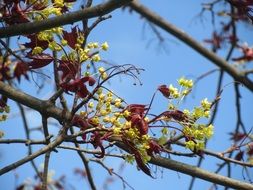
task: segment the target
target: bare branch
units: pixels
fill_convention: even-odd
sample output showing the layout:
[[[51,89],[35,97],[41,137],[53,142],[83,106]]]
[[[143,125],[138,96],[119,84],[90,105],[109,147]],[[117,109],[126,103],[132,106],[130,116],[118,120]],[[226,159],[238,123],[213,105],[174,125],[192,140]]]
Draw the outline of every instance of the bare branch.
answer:
[[[189,175],[198,177],[198,178],[206,180],[223,186],[227,186],[235,189],[246,190],[253,189],[253,185],[248,183],[243,182],[233,179],[207,171],[197,167],[186,164],[176,161],[158,156],[155,156],[157,157],[151,159],[150,163],[172,170],[180,172]]]
[[[89,7],[81,10],[70,13],[64,14],[60,16],[55,17],[40,21],[20,24],[7,27],[4,27],[0,28],[0,38],[9,37],[19,35],[30,34],[34,33],[48,29],[68,24],[71,24],[75,22],[80,21],[86,18],[86,19],[95,17],[102,16],[126,4],[131,2],[133,0],[111,0],[101,4],[97,5],[93,7]]]
[[[170,159],[159,156],[155,156],[151,158],[150,163],[165,168],[179,172],[202,179],[208,181],[224,186],[227,186],[233,188],[242,190],[246,190],[253,189],[253,185],[249,183],[247,183],[230,178],[220,175],[210,172],[195,166],[190,165],[180,162]],[[128,152],[128,149],[121,143],[117,143],[116,145]]]
[[[128,5],[135,11],[152,23],[153,23],[166,31],[188,45],[192,48],[211,61],[220,68],[227,72],[230,75],[237,81],[241,83],[245,86],[251,91],[253,91],[253,82],[249,79],[246,76],[244,72],[241,72],[231,65],[226,61],[204,47],[198,42],[183,31],[179,29],[158,15],[147,8],[136,1],[134,1]]]
[[[46,151],[44,162],[44,168],[43,172],[42,185],[42,190],[47,190],[47,186],[48,170],[49,163],[51,151],[50,149],[47,153]],[[42,117],[42,123],[45,140],[46,139],[48,145],[50,143],[50,139],[47,137],[51,136],[49,134],[48,128],[47,117],[43,116]]]
[[[46,141],[44,140],[38,140],[22,139],[0,139],[0,144],[9,144],[18,143],[25,144],[27,146],[35,144],[35,145],[38,144],[36,145],[46,144]]]

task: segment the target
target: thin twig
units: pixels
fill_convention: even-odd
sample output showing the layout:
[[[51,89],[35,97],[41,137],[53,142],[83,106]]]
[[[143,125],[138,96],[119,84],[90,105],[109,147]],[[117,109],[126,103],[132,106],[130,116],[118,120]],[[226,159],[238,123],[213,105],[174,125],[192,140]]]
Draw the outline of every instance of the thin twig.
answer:
[[[48,173],[48,169],[50,157],[51,150],[50,149],[47,153],[46,151],[44,162],[43,176],[42,185],[42,190],[47,190],[47,185]],[[42,117],[42,123],[44,134],[45,139],[46,139],[48,145],[50,143],[50,139],[48,139],[49,135],[47,120],[47,117],[43,116]]]
[[[85,153],[84,155],[81,151],[77,150],[77,152],[83,163],[87,174],[87,178],[89,183],[92,190],[96,190],[97,189],[93,179],[89,165],[89,160],[90,159],[86,158]],[[76,148],[79,149],[80,147],[80,145],[78,143],[74,143]],[[73,135],[74,134],[74,130],[72,126],[70,129],[71,134]]]
[[[18,143],[25,144],[27,146],[33,145],[37,145],[46,144],[46,140],[39,140],[23,139],[0,139],[0,144],[11,144]]]
[[[23,124],[26,136],[27,139],[30,140],[30,133],[28,123],[26,118],[25,111],[23,107],[20,103],[17,103],[18,106],[20,111],[23,122]],[[35,160],[31,160],[31,164],[35,171],[37,176],[42,180],[42,176],[41,176],[39,171],[34,161]],[[28,155],[31,155],[32,153],[32,147],[30,146],[28,146]]]
[[[98,159],[90,159],[90,160],[99,164],[105,169],[106,169],[109,174],[110,175],[114,174],[116,176],[121,180],[123,184],[123,188],[125,188],[125,184],[130,188],[133,190],[135,189],[122,177],[122,176],[117,173],[112,170],[114,169],[111,169],[104,164],[102,160]]]

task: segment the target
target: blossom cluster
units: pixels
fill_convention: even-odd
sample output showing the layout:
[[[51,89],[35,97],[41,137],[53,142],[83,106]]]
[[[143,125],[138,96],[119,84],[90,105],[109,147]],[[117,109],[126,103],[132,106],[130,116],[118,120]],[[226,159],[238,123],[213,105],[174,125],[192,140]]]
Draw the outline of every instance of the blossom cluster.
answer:
[[[160,86],[158,89],[164,96],[168,98],[169,102],[168,111],[163,113],[162,119],[167,122],[177,122],[183,129],[177,129],[181,131],[185,139],[185,147],[189,149],[194,152],[202,151],[205,147],[205,140],[210,138],[213,134],[213,125],[211,124],[207,126],[204,124],[198,122],[199,119],[204,118],[209,118],[210,116],[212,104],[207,98],[201,100],[200,106],[196,107],[191,111],[188,109],[183,109],[182,112],[179,108],[180,104],[185,97],[190,93],[192,88],[194,84],[192,80],[181,77],[178,81],[179,88],[175,87],[172,85],[167,86],[165,85]],[[168,141],[169,135],[167,128],[162,128],[162,135],[159,139],[159,144],[164,144]],[[166,91],[167,96],[164,95]]]

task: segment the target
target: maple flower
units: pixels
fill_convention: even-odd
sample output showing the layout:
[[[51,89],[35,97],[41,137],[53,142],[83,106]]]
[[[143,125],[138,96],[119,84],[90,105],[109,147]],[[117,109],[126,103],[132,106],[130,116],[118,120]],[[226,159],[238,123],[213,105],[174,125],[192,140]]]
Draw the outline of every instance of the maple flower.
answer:
[[[34,48],[33,47],[32,53],[33,55],[42,53],[43,49],[41,47],[37,46]]]
[[[54,4],[58,7],[63,7],[64,5],[64,0],[54,0]]]
[[[201,102],[201,106],[206,110],[210,110],[211,106],[211,102],[208,102],[207,98],[203,99]]]
[[[106,42],[104,42],[101,46],[102,50],[107,51],[109,47],[108,43]]]
[[[173,97],[174,98],[178,98],[180,95],[177,88],[176,88],[171,84],[170,83],[169,89],[170,93]]]
[[[193,81],[191,80],[189,80],[183,77],[181,77],[178,81],[179,85],[180,85],[186,88],[192,88],[193,84]]]
[[[92,60],[95,62],[99,62],[101,59],[99,55],[97,54],[93,56],[92,55]]]

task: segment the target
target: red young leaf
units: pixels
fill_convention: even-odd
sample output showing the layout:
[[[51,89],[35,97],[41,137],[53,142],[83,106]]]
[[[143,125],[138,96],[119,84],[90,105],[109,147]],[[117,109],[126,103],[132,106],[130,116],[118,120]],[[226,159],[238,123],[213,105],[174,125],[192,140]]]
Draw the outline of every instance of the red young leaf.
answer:
[[[76,115],[73,117],[72,124],[76,126],[81,127],[81,129],[87,129],[89,125],[87,121],[87,120],[84,119],[77,115]]]
[[[147,152],[149,156],[153,156],[153,153],[157,154],[160,153],[160,152],[162,149],[160,145],[156,142],[153,140],[151,140],[149,144],[149,150],[148,148]]]
[[[62,80],[67,79],[75,79],[76,73],[77,75],[78,68],[78,64],[75,62],[66,61],[60,60],[59,63],[60,63],[58,69],[60,71],[62,71],[62,76],[61,78]]]
[[[28,77],[27,72],[29,69],[27,64],[23,62],[18,62],[15,67],[14,72],[14,77],[16,77],[20,83],[20,81],[21,75],[25,75],[24,76],[28,81],[29,79],[29,75]]]
[[[140,154],[137,150],[134,154],[137,165],[144,173],[151,177],[152,177],[150,170],[147,165],[143,163],[143,162]]]
[[[92,77],[88,77],[88,82],[89,86],[93,86],[96,82],[96,80]]]
[[[165,85],[160,85],[158,88],[158,89],[163,95],[164,96],[167,98],[169,98],[170,94],[170,92],[169,88]]]
[[[147,111],[146,105],[136,104],[131,104],[127,106],[126,109],[127,110],[131,113],[131,115],[137,114],[141,116],[139,117],[144,117],[145,113],[146,109]],[[131,120],[131,116],[125,119],[130,120]]]
[[[82,98],[85,98],[88,94],[89,92],[86,86],[80,79],[77,79],[68,83],[63,83],[59,85],[65,90],[65,92],[71,91],[70,92],[78,93],[77,94],[78,96]]]
[[[69,91],[72,92],[77,93],[78,96],[82,98],[85,98],[89,93],[89,92],[85,84],[84,83],[88,82],[90,86],[91,85],[94,85],[94,81],[96,80],[91,77],[82,77],[84,78],[74,80],[70,82],[66,83],[68,82],[66,82],[59,85],[67,92]]]
[[[252,16],[253,9],[251,8],[253,5],[253,1],[251,0],[228,0],[229,3],[233,6],[237,8],[237,11],[235,15],[232,15],[236,18],[239,19],[244,20],[248,18],[252,21],[253,21],[253,14]]]
[[[143,135],[144,135],[148,133],[148,124],[140,115],[136,114],[135,114],[131,116],[131,126],[133,127],[137,127],[137,128],[142,136]]]
[[[5,22],[10,25],[22,23],[30,22],[24,11],[26,10],[22,10],[18,1],[14,1],[16,2],[11,2],[7,3],[9,4],[8,6],[4,6],[3,14],[2,17]]]
[[[30,59],[31,59],[33,60],[29,63],[28,64],[30,69],[36,69],[44,67],[51,63],[54,59],[51,55],[43,53],[35,55],[29,55],[28,53],[27,57]]]
[[[102,144],[103,137],[101,135],[98,131],[95,131],[91,136],[91,140],[90,138],[91,144],[95,147],[93,148],[97,148],[99,147],[101,151],[101,154],[99,155],[93,155],[98,158],[103,158],[105,154],[105,149]]]
[[[71,32],[63,31],[63,36],[64,40],[66,40],[69,46],[73,49],[75,49],[75,45],[77,44],[78,33],[78,29],[76,25],[75,27],[73,27]]]
[[[167,111],[162,114],[163,115],[169,118],[173,118],[173,119],[178,121],[182,121],[186,119],[186,116],[182,111],[178,110],[174,110],[172,111]]]

